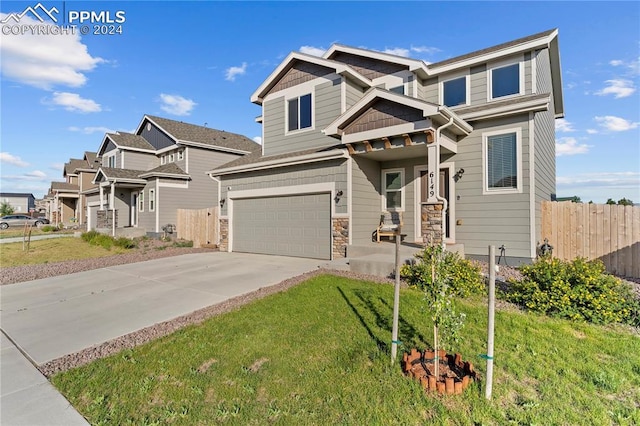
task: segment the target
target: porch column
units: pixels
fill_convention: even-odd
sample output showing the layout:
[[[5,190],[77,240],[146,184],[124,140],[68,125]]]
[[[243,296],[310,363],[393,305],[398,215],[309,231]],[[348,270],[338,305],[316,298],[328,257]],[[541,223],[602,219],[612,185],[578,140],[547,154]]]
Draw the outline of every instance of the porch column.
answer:
[[[427,186],[427,200],[421,206],[421,233],[424,243],[428,245],[441,244],[444,242],[443,226],[445,220],[446,200],[442,200],[438,195],[440,174],[439,171],[440,147],[438,137],[435,141],[427,146],[427,163],[428,167]]]
[[[104,210],[104,188],[101,184],[99,187],[100,195],[100,210]]]

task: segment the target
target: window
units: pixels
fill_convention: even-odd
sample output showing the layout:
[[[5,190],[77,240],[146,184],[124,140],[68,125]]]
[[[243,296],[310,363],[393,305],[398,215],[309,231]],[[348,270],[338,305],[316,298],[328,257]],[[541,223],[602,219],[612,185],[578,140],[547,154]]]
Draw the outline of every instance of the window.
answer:
[[[154,210],[155,212],[155,189],[150,189],[149,192],[149,211],[153,212]]]
[[[522,81],[520,73],[520,63],[516,63],[489,69],[490,79],[489,85],[490,87],[490,99],[494,99],[507,96],[520,94],[521,92]]]
[[[139,207],[139,211],[142,212],[144,211],[144,191],[141,191],[139,194],[138,203]]]
[[[169,157],[168,162],[172,162],[170,163],[174,162],[174,153],[170,153],[172,154],[169,154]]]
[[[116,156],[114,155],[107,157],[107,167],[110,168],[115,168],[116,166]]]
[[[390,88],[389,91],[404,95],[405,94],[404,85],[400,85],[400,86]]]
[[[312,98],[310,93],[302,96],[287,100],[288,116],[288,131],[308,128],[312,127]]]
[[[166,155],[162,155],[160,159],[161,161],[161,165],[167,164],[166,163]]]
[[[182,161],[184,158],[184,151],[180,150],[182,151],[178,151],[177,155],[177,159],[178,161]]]
[[[485,183],[484,187],[485,193],[502,192],[520,192],[521,188],[521,163],[520,154],[521,150],[520,131],[516,130],[499,133],[495,132],[489,134],[485,134],[483,138],[483,160],[485,171]]]
[[[383,199],[383,210],[404,210],[404,173],[402,169],[395,169],[393,170],[389,170],[383,171],[382,177]]]
[[[461,77],[442,82],[442,90],[443,94],[442,103],[446,106],[452,107],[460,105],[467,105],[467,77]]]

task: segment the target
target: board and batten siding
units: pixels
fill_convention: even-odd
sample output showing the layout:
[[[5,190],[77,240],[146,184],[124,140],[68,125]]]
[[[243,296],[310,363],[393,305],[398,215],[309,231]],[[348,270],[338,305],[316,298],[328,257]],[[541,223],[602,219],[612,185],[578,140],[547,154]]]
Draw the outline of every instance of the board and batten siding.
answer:
[[[147,121],[140,135],[146,139],[156,150],[160,150],[169,146],[174,145],[174,141],[162,131],[152,124]],[[149,126],[149,130],[147,129]]]
[[[488,245],[494,245],[498,247],[505,244],[507,256],[530,259],[530,209],[529,186],[529,114],[524,114],[513,117],[474,123],[474,130],[470,135],[458,142],[458,153],[448,161],[455,161],[455,169],[465,168],[464,176],[455,184],[456,202],[456,219],[463,222],[456,227],[456,242],[464,244],[465,254],[480,256],[486,255]],[[522,193],[498,194],[483,195],[482,133],[514,128],[521,129],[522,145]]]
[[[283,91],[282,96],[264,102],[263,106],[264,116],[264,139],[263,143],[265,156],[274,155],[335,145],[339,143],[336,139],[323,135],[321,131],[341,114],[341,77],[332,76],[333,80],[316,85],[310,92],[312,92],[314,125],[312,130],[302,130],[286,133],[286,123],[285,119],[287,92]]]
[[[381,168],[379,162],[366,159],[362,157],[354,156],[352,163],[352,229],[352,244],[371,242],[372,234],[380,222],[381,206],[380,186],[381,184]]]
[[[221,197],[226,199],[229,186],[233,192],[247,190],[284,187],[322,183],[335,183],[335,191],[343,191],[343,195],[335,206],[335,214],[348,214],[348,199],[350,195],[347,185],[347,159],[337,159],[313,163],[295,165],[234,175],[223,176],[221,186],[222,190]],[[226,202],[221,210],[221,216],[227,216],[228,211]]]
[[[556,194],[555,143],[555,136],[554,101],[552,97],[549,110],[535,113],[534,120],[534,135],[535,145],[534,156],[535,190],[536,234],[537,242],[542,243],[541,227],[542,215],[542,201],[549,201],[552,194]],[[548,49],[537,51],[536,68],[536,84],[538,93],[552,93],[551,74]]]

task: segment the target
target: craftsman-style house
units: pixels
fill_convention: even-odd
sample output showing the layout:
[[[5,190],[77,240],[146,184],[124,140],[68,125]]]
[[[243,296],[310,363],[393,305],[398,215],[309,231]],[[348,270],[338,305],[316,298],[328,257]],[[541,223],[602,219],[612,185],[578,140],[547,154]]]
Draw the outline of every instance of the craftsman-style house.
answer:
[[[221,185],[217,200],[221,206],[221,250],[333,259],[348,256],[350,246],[371,242],[384,212],[399,213],[405,242],[442,241],[472,257],[486,255],[488,245],[505,246],[507,258],[517,261],[534,259],[540,239],[541,201],[550,199],[555,192],[555,145],[554,120],[564,115],[557,30],[551,30],[432,64],[418,60],[342,45],[333,45],[321,58],[297,52],[290,53],[254,92],[250,100],[261,107],[262,149],[221,165],[212,164],[208,174]],[[105,159],[108,154],[103,146],[100,153]]]

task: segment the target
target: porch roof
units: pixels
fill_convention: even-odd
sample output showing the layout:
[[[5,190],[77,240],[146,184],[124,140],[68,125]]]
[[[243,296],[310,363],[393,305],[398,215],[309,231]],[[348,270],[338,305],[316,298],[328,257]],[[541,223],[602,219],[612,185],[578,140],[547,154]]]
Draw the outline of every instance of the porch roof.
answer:
[[[119,183],[117,182],[139,184],[143,185],[146,184],[146,180],[139,177],[141,174],[146,173],[146,171],[127,169],[122,169],[101,167],[98,171],[93,181],[94,184],[104,182]]]
[[[164,177],[180,179],[190,179],[190,175],[185,172],[178,166],[174,163],[169,163],[157,167],[146,172],[140,173],[139,178]]]
[[[451,121],[453,125],[448,129],[457,136],[466,136],[473,130],[472,126],[446,107],[379,88],[372,88],[352,107],[327,126],[323,131],[326,135],[340,139],[344,144],[372,139],[380,139],[414,133],[424,133]],[[373,121],[369,121],[366,126],[362,126],[349,130],[349,126],[372,111],[377,115]],[[383,104],[394,106],[399,110],[411,112],[407,114],[398,114],[394,111],[381,113],[376,107]]]

